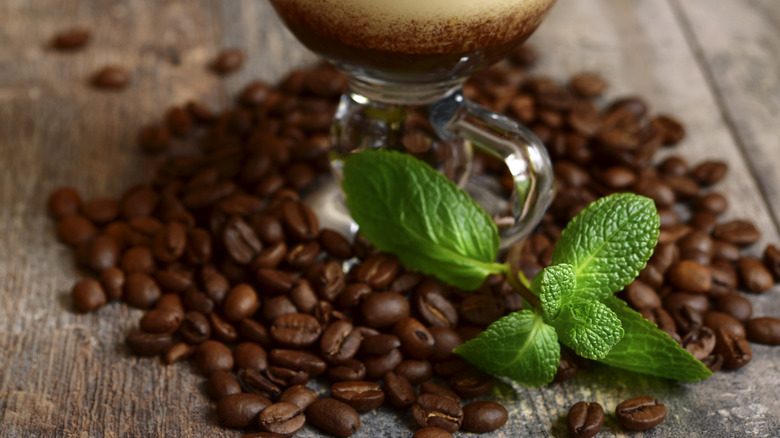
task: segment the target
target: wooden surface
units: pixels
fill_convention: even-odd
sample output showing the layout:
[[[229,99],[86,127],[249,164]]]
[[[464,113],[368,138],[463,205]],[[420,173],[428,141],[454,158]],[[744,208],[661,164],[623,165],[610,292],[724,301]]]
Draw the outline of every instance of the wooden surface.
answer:
[[[86,197],[116,194],[151,175],[153,161],[137,153],[134,136],[140,126],[159,119],[166,107],[195,97],[218,108],[253,78],[274,82],[292,67],[310,64],[314,59],[283,29],[264,0],[209,1],[7,0],[0,1],[0,437],[164,437],[191,436],[238,437],[241,433],[217,428],[212,404],[204,394],[204,380],[187,364],[164,366],[157,360],[132,358],[122,345],[125,334],[136,325],[140,312],[115,303],[89,315],[75,314],[67,292],[78,275],[69,249],[56,241],[53,221],[46,216],[45,199],[52,189],[63,184],[76,187]],[[695,162],[708,158],[727,160],[731,173],[718,187],[731,201],[728,217],[752,219],[761,229],[764,239],[750,250],[757,256],[766,244],[780,242],[780,24],[780,4],[775,0],[560,0],[531,42],[545,54],[536,70],[562,80],[579,70],[597,71],[612,82],[608,96],[647,95],[654,111],[677,115],[687,125],[689,137],[674,151]],[[571,405],[578,400],[596,400],[610,413],[620,400],[649,393],[667,404],[670,415],[659,428],[630,436],[670,437],[780,436],[780,348],[753,345],[754,360],[743,370],[719,374],[699,384],[676,384],[596,367],[563,384],[533,390],[503,386],[494,392],[510,409],[510,423],[490,436],[565,436],[565,415]],[[363,414],[360,437],[411,436],[410,420],[382,410]],[[90,72],[111,63],[128,67],[133,73],[132,87],[120,93],[100,93],[85,85]],[[45,45],[55,32],[82,24],[93,29],[93,42],[85,51],[65,54],[49,51]],[[203,67],[223,47],[239,47],[249,55],[245,69],[221,81]],[[756,314],[780,316],[780,287],[752,299]],[[610,415],[600,436],[624,436]],[[317,436],[316,430],[306,428],[297,436]]]

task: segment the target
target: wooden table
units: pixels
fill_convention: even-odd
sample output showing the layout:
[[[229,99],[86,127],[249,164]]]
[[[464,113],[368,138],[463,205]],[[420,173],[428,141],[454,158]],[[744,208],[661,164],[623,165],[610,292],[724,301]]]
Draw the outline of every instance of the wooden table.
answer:
[[[136,325],[140,312],[115,303],[88,315],[74,313],[68,292],[78,276],[70,250],[56,241],[53,221],[46,215],[45,198],[59,185],[73,185],[86,197],[116,195],[132,184],[149,179],[154,161],[138,154],[134,136],[140,126],[158,120],[167,106],[196,98],[214,106],[224,106],[252,78],[274,82],[292,68],[315,61],[281,26],[265,0],[212,1],[3,0],[0,4],[0,387],[0,437],[177,437],[237,437],[241,433],[219,429],[201,377],[187,364],[164,366],[157,360],[131,357],[123,346],[124,335]],[[536,71],[562,80],[581,70],[597,71],[611,81],[610,97],[637,93],[648,97],[654,111],[677,115],[687,125],[688,137],[674,152],[696,162],[709,158],[724,160],[731,166],[727,179],[718,186],[731,202],[727,217],[752,219],[763,231],[762,241],[749,250],[756,256],[767,244],[780,242],[780,27],[780,4],[775,0],[561,0],[530,42],[545,53]],[[732,437],[737,436],[780,436],[780,349],[753,344],[754,359],[744,370],[720,373],[698,384],[678,384],[595,367],[569,382],[540,389],[500,387],[495,393],[510,409],[510,423],[490,436],[565,436],[565,414],[576,400],[596,400],[611,412],[619,400],[651,393],[669,406],[669,416],[659,428],[632,436]],[[381,410],[362,414],[361,437],[410,436],[411,420]],[[99,67],[113,62],[132,69],[132,87],[120,93],[97,92],[86,85],[88,76]],[[94,40],[86,50],[65,55],[45,48],[53,33],[81,24],[92,28]],[[240,47],[248,56],[248,66],[223,81],[203,67],[223,47]],[[767,294],[751,297],[757,314],[780,316],[780,286]],[[625,436],[610,415],[600,436]],[[316,436],[317,432],[306,427],[298,436]]]

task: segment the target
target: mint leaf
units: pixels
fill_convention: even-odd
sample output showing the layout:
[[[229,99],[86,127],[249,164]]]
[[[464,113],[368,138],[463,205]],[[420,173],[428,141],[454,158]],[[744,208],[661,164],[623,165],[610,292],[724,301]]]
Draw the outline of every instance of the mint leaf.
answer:
[[[660,222],[654,203],[651,199],[630,193],[619,193],[602,198],[592,203],[569,222],[556,245],[552,259],[552,264],[566,263],[573,266],[576,274],[576,295],[583,298],[592,298],[601,301],[618,291],[631,282],[645,266],[652,253],[658,238]]]
[[[490,216],[463,191],[448,179],[423,162],[407,154],[377,150],[367,150],[346,156],[342,184],[351,216],[360,227],[360,232],[378,249],[395,254],[404,265],[437,277],[443,281],[465,290],[473,290],[480,286],[488,274],[504,272],[504,266],[494,263],[500,242],[496,227]]]
[[[640,373],[686,382],[694,382],[708,378],[712,373],[706,366],[681,347],[664,332],[657,328],[655,324],[644,318],[637,312],[627,306],[625,302],[615,297],[610,297],[604,302],[619,318],[625,331],[625,335],[621,341],[613,347],[609,354],[599,361],[608,365]]]
[[[572,349],[580,356],[591,359],[600,359],[606,356],[614,346],[620,341],[624,334],[621,322],[615,313],[602,303],[595,300],[574,297],[565,301],[558,316],[552,323],[562,343]]]
[[[557,317],[561,307],[562,301],[570,296],[575,287],[575,275],[573,267],[567,264],[550,265],[534,276],[531,287],[531,290],[537,294],[541,300],[541,306],[544,312],[545,318],[549,321]]]
[[[507,377],[523,385],[537,387],[551,382],[557,371],[560,359],[560,346],[554,329],[543,322],[542,316],[530,310],[522,310],[505,316],[493,323],[475,338],[466,342],[453,351],[482,370],[494,375]]]

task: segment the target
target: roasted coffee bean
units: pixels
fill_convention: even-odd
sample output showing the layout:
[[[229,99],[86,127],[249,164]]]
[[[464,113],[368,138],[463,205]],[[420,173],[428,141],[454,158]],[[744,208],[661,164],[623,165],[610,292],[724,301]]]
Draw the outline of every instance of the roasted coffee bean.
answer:
[[[348,437],[354,434],[360,427],[360,419],[358,414],[354,408],[347,404],[334,398],[320,398],[310,405],[306,411],[307,419],[312,426],[329,434],[340,437]]]
[[[461,404],[461,398],[457,394],[450,390],[444,387],[429,381],[421,383],[419,387],[419,394],[432,394],[443,397],[449,398],[457,403]]]
[[[765,249],[763,256],[763,261],[768,270],[770,271],[776,280],[780,280],[780,250],[774,245],[768,245]]]
[[[305,269],[311,266],[319,256],[320,252],[320,244],[315,241],[309,241],[311,242],[300,243],[290,248],[285,257],[286,264],[295,269]]]
[[[315,377],[323,373],[327,368],[327,364],[318,356],[309,352],[300,350],[280,349],[277,348],[270,351],[269,358],[271,363],[277,366],[287,368],[298,371],[306,371],[311,377]]]
[[[243,52],[237,49],[230,48],[228,49],[224,49],[218,53],[211,65],[211,68],[217,73],[222,75],[234,72],[242,67],[244,63],[244,56]]]
[[[211,334],[211,326],[207,317],[201,313],[196,311],[189,311],[185,313],[180,332],[184,340],[190,344],[196,345],[204,342],[210,338]]]
[[[443,429],[435,427],[426,427],[417,430],[414,434],[412,438],[452,438],[453,436],[451,433]]]
[[[130,75],[125,68],[117,66],[106,66],[96,71],[92,76],[91,83],[94,87],[105,90],[120,90],[125,88],[129,85],[130,79]]]
[[[196,361],[202,373],[207,376],[216,371],[230,371],[234,365],[234,360],[231,350],[224,344],[215,340],[207,340],[199,345],[196,354]]]
[[[91,279],[82,279],[73,286],[71,293],[74,305],[79,312],[89,312],[105,305],[107,300],[106,295],[102,286],[98,281]]]
[[[230,256],[238,263],[244,265],[248,264],[259,254],[262,249],[262,244],[252,228],[244,221],[239,217],[232,217],[226,224],[223,233],[223,241],[226,249]]]
[[[344,290],[339,294],[338,301],[338,307],[341,309],[350,309],[360,304],[362,300],[372,293],[372,289],[369,285],[362,283],[353,283],[345,286]]]
[[[186,249],[187,239],[187,232],[185,226],[178,222],[168,222],[155,236],[153,246],[153,253],[155,258],[162,263],[171,263],[179,259],[184,253]]]
[[[676,323],[670,314],[664,308],[651,309],[647,308],[640,310],[641,315],[645,318],[657,325],[659,329],[669,334],[676,333]]]
[[[354,357],[360,347],[362,339],[362,335],[359,330],[355,330],[352,324],[345,320],[340,320],[334,322],[324,331],[320,340],[320,351],[324,359],[331,363],[341,363]]]
[[[171,346],[165,353],[163,359],[166,364],[170,364],[191,358],[196,353],[196,347],[188,344],[184,342],[180,342]]]
[[[390,326],[404,319],[409,317],[410,311],[409,301],[403,295],[393,292],[380,292],[368,296],[363,302],[361,306],[361,312],[365,325],[374,328],[382,328]]]
[[[460,428],[463,421],[464,413],[459,404],[450,399],[432,394],[423,394],[418,397],[411,410],[412,416],[415,421],[421,428],[430,426],[437,427],[452,433],[456,431]]]
[[[342,269],[341,264],[335,261],[320,263],[312,267],[309,271],[307,278],[311,285],[322,299],[332,302],[343,292],[346,284],[345,275]]]
[[[50,215],[54,218],[58,220],[71,215],[78,213],[81,202],[81,198],[78,192],[74,189],[70,187],[60,187],[51,193],[48,199],[48,207]]]
[[[463,343],[463,340],[457,332],[447,327],[432,326],[427,328],[434,339],[434,349],[428,359],[432,361],[441,361],[449,359],[453,356],[452,351]]]
[[[752,360],[752,352],[748,342],[744,337],[735,336],[731,331],[720,329],[715,330],[716,340],[716,353],[722,356],[724,360],[723,367],[727,369],[736,369],[742,367]]]
[[[170,334],[177,331],[183,320],[183,313],[179,311],[170,309],[152,309],[143,316],[140,321],[140,329],[149,333],[166,333]]]
[[[81,204],[80,209],[81,213],[89,220],[96,224],[106,224],[116,219],[119,214],[119,204],[116,199],[107,197],[101,198],[94,198],[86,201]]]
[[[486,394],[492,389],[494,382],[493,377],[481,371],[470,369],[457,372],[450,379],[450,386],[457,394],[464,398],[472,398],[481,396]]]
[[[323,228],[320,232],[319,241],[323,249],[332,256],[341,259],[350,259],[353,255],[353,251],[347,239],[339,233],[329,228]]]
[[[180,293],[188,289],[193,288],[193,281],[192,272],[186,269],[181,265],[176,264],[168,266],[168,269],[155,271],[154,276],[155,280],[162,289],[169,292]]]
[[[319,222],[314,212],[305,204],[299,201],[287,201],[282,207],[282,223],[289,237],[296,241],[307,241],[317,238],[319,233]]]
[[[759,317],[748,320],[745,325],[748,339],[753,342],[771,345],[780,345],[780,319],[772,317]]]
[[[458,324],[458,313],[452,303],[440,294],[432,290],[419,290],[415,292],[413,299],[414,307],[421,318],[427,325],[432,326],[453,327]]]
[[[248,392],[272,399],[277,399],[282,392],[278,385],[260,372],[253,369],[238,369],[237,376],[242,387]]]
[[[417,359],[424,359],[431,355],[434,351],[434,338],[422,323],[414,318],[404,318],[393,325],[393,333],[398,337],[401,342],[401,350],[406,356]]]
[[[739,246],[744,246],[752,244],[759,240],[761,236],[760,232],[752,223],[742,220],[734,220],[724,223],[718,224],[713,231],[713,237]]]
[[[394,256],[384,253],[377,253],[367,258],[363,263],[358,266],[355,277],[358,281],[369,285],[375,290],[380,290],[388,286],[395,278],[398,274],[400,267],[398,260]]]
[[[459,309],[459,313],[463,320],[478,325],[487,325],[493,322],[502,316],[504,312],[503,301],[489,294],[476,294],[466,297],[461,303]]]
[[[724,361],[723,356],[718,354],[714,353],[701,360],[704,365],[712,372],[714,373],[718,371],[722,368],[723,362]]]
[[[172,293],[168,293],[161,296],[155,304],[155,309],[165,309],[177,312],[183,314],[185,313],[183,306],[180,296],[177,294]]]
[[[249,284],[239,284],[232,288],[225,298],[223,305],[223,310],[225,318],[229,321],[233,322],[237,322],[243,319],[251,316],[258,310],[260,302],[256,291]]]
[[[142,273],[151,275],[155,270],[156,268],[152,251],[148,246],[135,246],[126,250],[121,256],[119,264],[120,268],[128,275],[135,273]]]
[[[364,362],[366,369],[366,374],[369,379],[373,380],[378,379],[387,373],[393,370],[402,362],[403,358],[402,354],[399,349],[395,349],[384,355],[365,357]]]
[[[684,292],[675,292],[667,295],[663,298],[664,306],[669,312],[673,314],[680,311],[683,307],[687,306],[698,313],[702,315],[709,311],[710,305],[708,298],[704,295]]]
[[[271,406],[271,401],[265,397],[259,395],[247,393],[234,393],[226,396],[220,399],[217,404],[217,415],[222,426],[232,428],[245,428],[253,426],[257,423],[259,414],[268,407]]]
[[[150,125],[140,130],[137,137],[137,143],[142,152],[149,154],[157,154],[169,148],[171,143],[171,134],[167,126],[159,125]]]
[[[361,411],[374,409],[382,405],[385,399],[385,395],[378,383],[365,381],[346,381],[334,383],[331,387],[331,396],[335,399],[347,404],[356,410]]]
[[[127,345],[135,354],[143,356],[153,356],[163,354],[171,347],[173,343],[171,335],[166,333],[147,333],[140,331],[134,331],[127,336],[126,341]]]
[[[289,296],[295,307],[302,313],[311,314],[313,313],[318,304],[318,299],[309,282],[304,279],[296,281],[292,289],[289,294]]]
[[[668,278],[672,285],[684,291],[698,293],[706,293],[711,289],[712,285],[711,275],[708,267],[692,260],[682,260],[672,265],[668,274]]]
[[[76,27],[57,33],[53,38],[51,44],[53,48],[62,51],[71,51],[83,48],[91,40],[91,32],[88,28],[82,27]]]
[[[252,218],[251,224],[256,234],[264,244],[270,245],[285,241],[284,229],[281,221],[277,218],[268,214],[260,214]]]
[[[208,377],[207,384],[207,391],[210,397],[215,401],[219,401],[229,395],[241,393],[241,389],[237,380],[231,372],[225,371],[215,371]]]
[[[618,420],[623,427],[630,430],[647,430],[661,423],[666,417],[667,410],[665,406],[659,401],[653,397],[643,396],[621,402],[617,407],[615,412]]]
[[[746,335],[745,329],[741,322],[730,315],[726,313],[715,311],[710,311],[704,317],[703,324],[713,330],[722,329],[730,332],[736,336],[741,337],[745,337]]]
[[[293,435],[301,429],[306,421],[306,417],[299,407],[291,403],[283,402],[279,402],[266,407],[259,415],[259,422],[260,428],[266,431],[281,434],[287,436]]]
[[[607,84],[603,78],[596,73],[588,72],[582,72],[573,76],[570,81],[570,85],[573,91],[579,95],[586,98],[592,98],[601,95],[607,87]]]
[[[363,362],[354,359],[350,359],[340,364],[327,369],[327,375],[331,382],[354,381],[362,381],[366,376],[366,368]]]
[[[93,223],[83,216],[76,214],[71,214],[61,218],[58,223],[57,228],[57,233],[60,240],[73,247],[91,241],[97,233],[97,230]]]
[[[484,433],[492,431],[501,427],[508,421],[508,413],[505,407],[498,403],[491,401],[475,401],[463,407],[463,415],[462,430],[474,433]]]
[[[263,319],[268,322],[272,322],[282,315],[289,314],[299,313],[298,310],[289,298],[284,295],[277,295],[279,296],[268,297],[264,297],[260,312]]]
[[[154,190],[147,186],[136,186],[128,191],[122,199],[120,205],[121,215],[127,219],[151,216],[155,209],[159,200],[159,194]]]
[[[737,286],[737,273],[730,265],[724,266],[720,264],[714,264],[710,266],[710,271],[712,279],[712,286],[709,292],[709,295],[715,297],[727,294],[735,290]]]
[[[658,308],[662,305],[661,300],[656,292],[651,288],[640,280],[635,280],[627,286],[624,291],[625,295],[625,300],[635,309],[639,310],[647,308]]]
[[[259,269],[257,272],[257,280],[262,288],[261,292],[273,294],[284,294],[289,292],[297,280],[296,274],[289,272],[273,269]]]
[[[241,369],[251,369],[257,371],[262,371],[266,369],[268,365],[267,353],[259,344],[252,342],[242,342],[235,346],[233,350],[233,355],[236,368]]]
[[[317,398],[317,394],[315,392],[303,385],[293,385],[286,389],[280,396],[279,401],[291,403],[295,405],[304,412]]]
[[[413,387],[407,379],[392,372],[388,372],[383,377],[383,385],[382,387],[387,401],[390,406],[396,409],[406,409],[414,403],[416,399]]]
[[[299,313],[292,313],[279,316],[274,321],[270,328],[270,332],[271,336],[275,342],[284,347],[301,348],[305,348],[310,346],[317,342],[322,332],[322,328],[316,318],[310,315]]]
[[[710,327],[712,326],[704,326],[689,332],[681,339],[681,346],[690,353],[697,359],[702,360],[710,355],[714,350],[716,341],[714,333]]]
[[[738,270],[741,283],[747,291],[755,293],[763,293],[769,290],[774,284],[774,280],[771,273],[760,260],[752,257],[741,257],[738,262]]]
[[[309,375],[307,372],[303,371],[292,370],[287,368],[273,366],[269,366],[266,371],[266,375],[270,381],[283,388],[293,385],[298,385],[305,384],[309,379]]]
[[[394,370],[395,373],[407,379],[413,385],[419,384],[428,380],[432,377],[433,371],[431,363],[427,360],[423,360],[405,359]]]
[[[692,169],[691,174],[702,186],[710,186],[721,180],[725,175],[727,171],[727,164],[719,161],[705,161]]]
[[[449,379],[457,373],[462,371],[469,370],[473,368],[469,363],[462,359],[456,357],[441,362],[435,363],[434,367],[434,371],[438,376]]]
[[[578,367],[577,363],[573,360],[572,355],[562,351],[557,370],[552,382],[562,382],[568,380],[572,378],[576,375],[578,371]]]
[[[262,250],[253,261],[251,267],[254,269],[275,269],[286,258],[288,249],[285,242],[278,242],[267,247]]]
[[[215,303],[204,293],[199,291],[194,288],[188,288],[183,294],[182,302],[186,310],[194,310],[204,314],[205,315],[210,315],[213,311],[215,307]]]
[[[730,315],[740,322],[746,322],[752,315],[752,305],[749,300],[740,294],[734,293],[729,293],[718,297],[715,301],[715,309],[719,311]]]
[[[397,336],[388,334],[380,334],[372,336],[366,337],[361,344],[361,351],[363,354],[379,356],[380,355],[384,355],[395,349],[399,348],[401,345],[401,341]]]
[[[125,282],[125,273],[119,268],[112,267],[105,270],[100,274],[100,283],[109,300],[117,300],[122,298],[122,291],[124,290]]]
[[[156,282],[149,276],[143,273],[136,272],[128,275],[126,279],[124,298],[127,303],[131,306],[143,309],[148,309],[153,307],[162,294],[160,289]]]

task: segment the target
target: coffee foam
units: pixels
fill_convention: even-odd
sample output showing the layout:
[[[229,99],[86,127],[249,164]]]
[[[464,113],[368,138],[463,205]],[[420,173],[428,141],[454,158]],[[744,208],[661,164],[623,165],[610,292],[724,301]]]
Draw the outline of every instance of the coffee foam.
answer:
[[[555,0],[272,0],[279,12],[287,21],[309,29],[322,36],[348,45],[365,49],[418,54],[468,52],[476,49],[504,44],[515,39],[520,35],[530,35]]]

